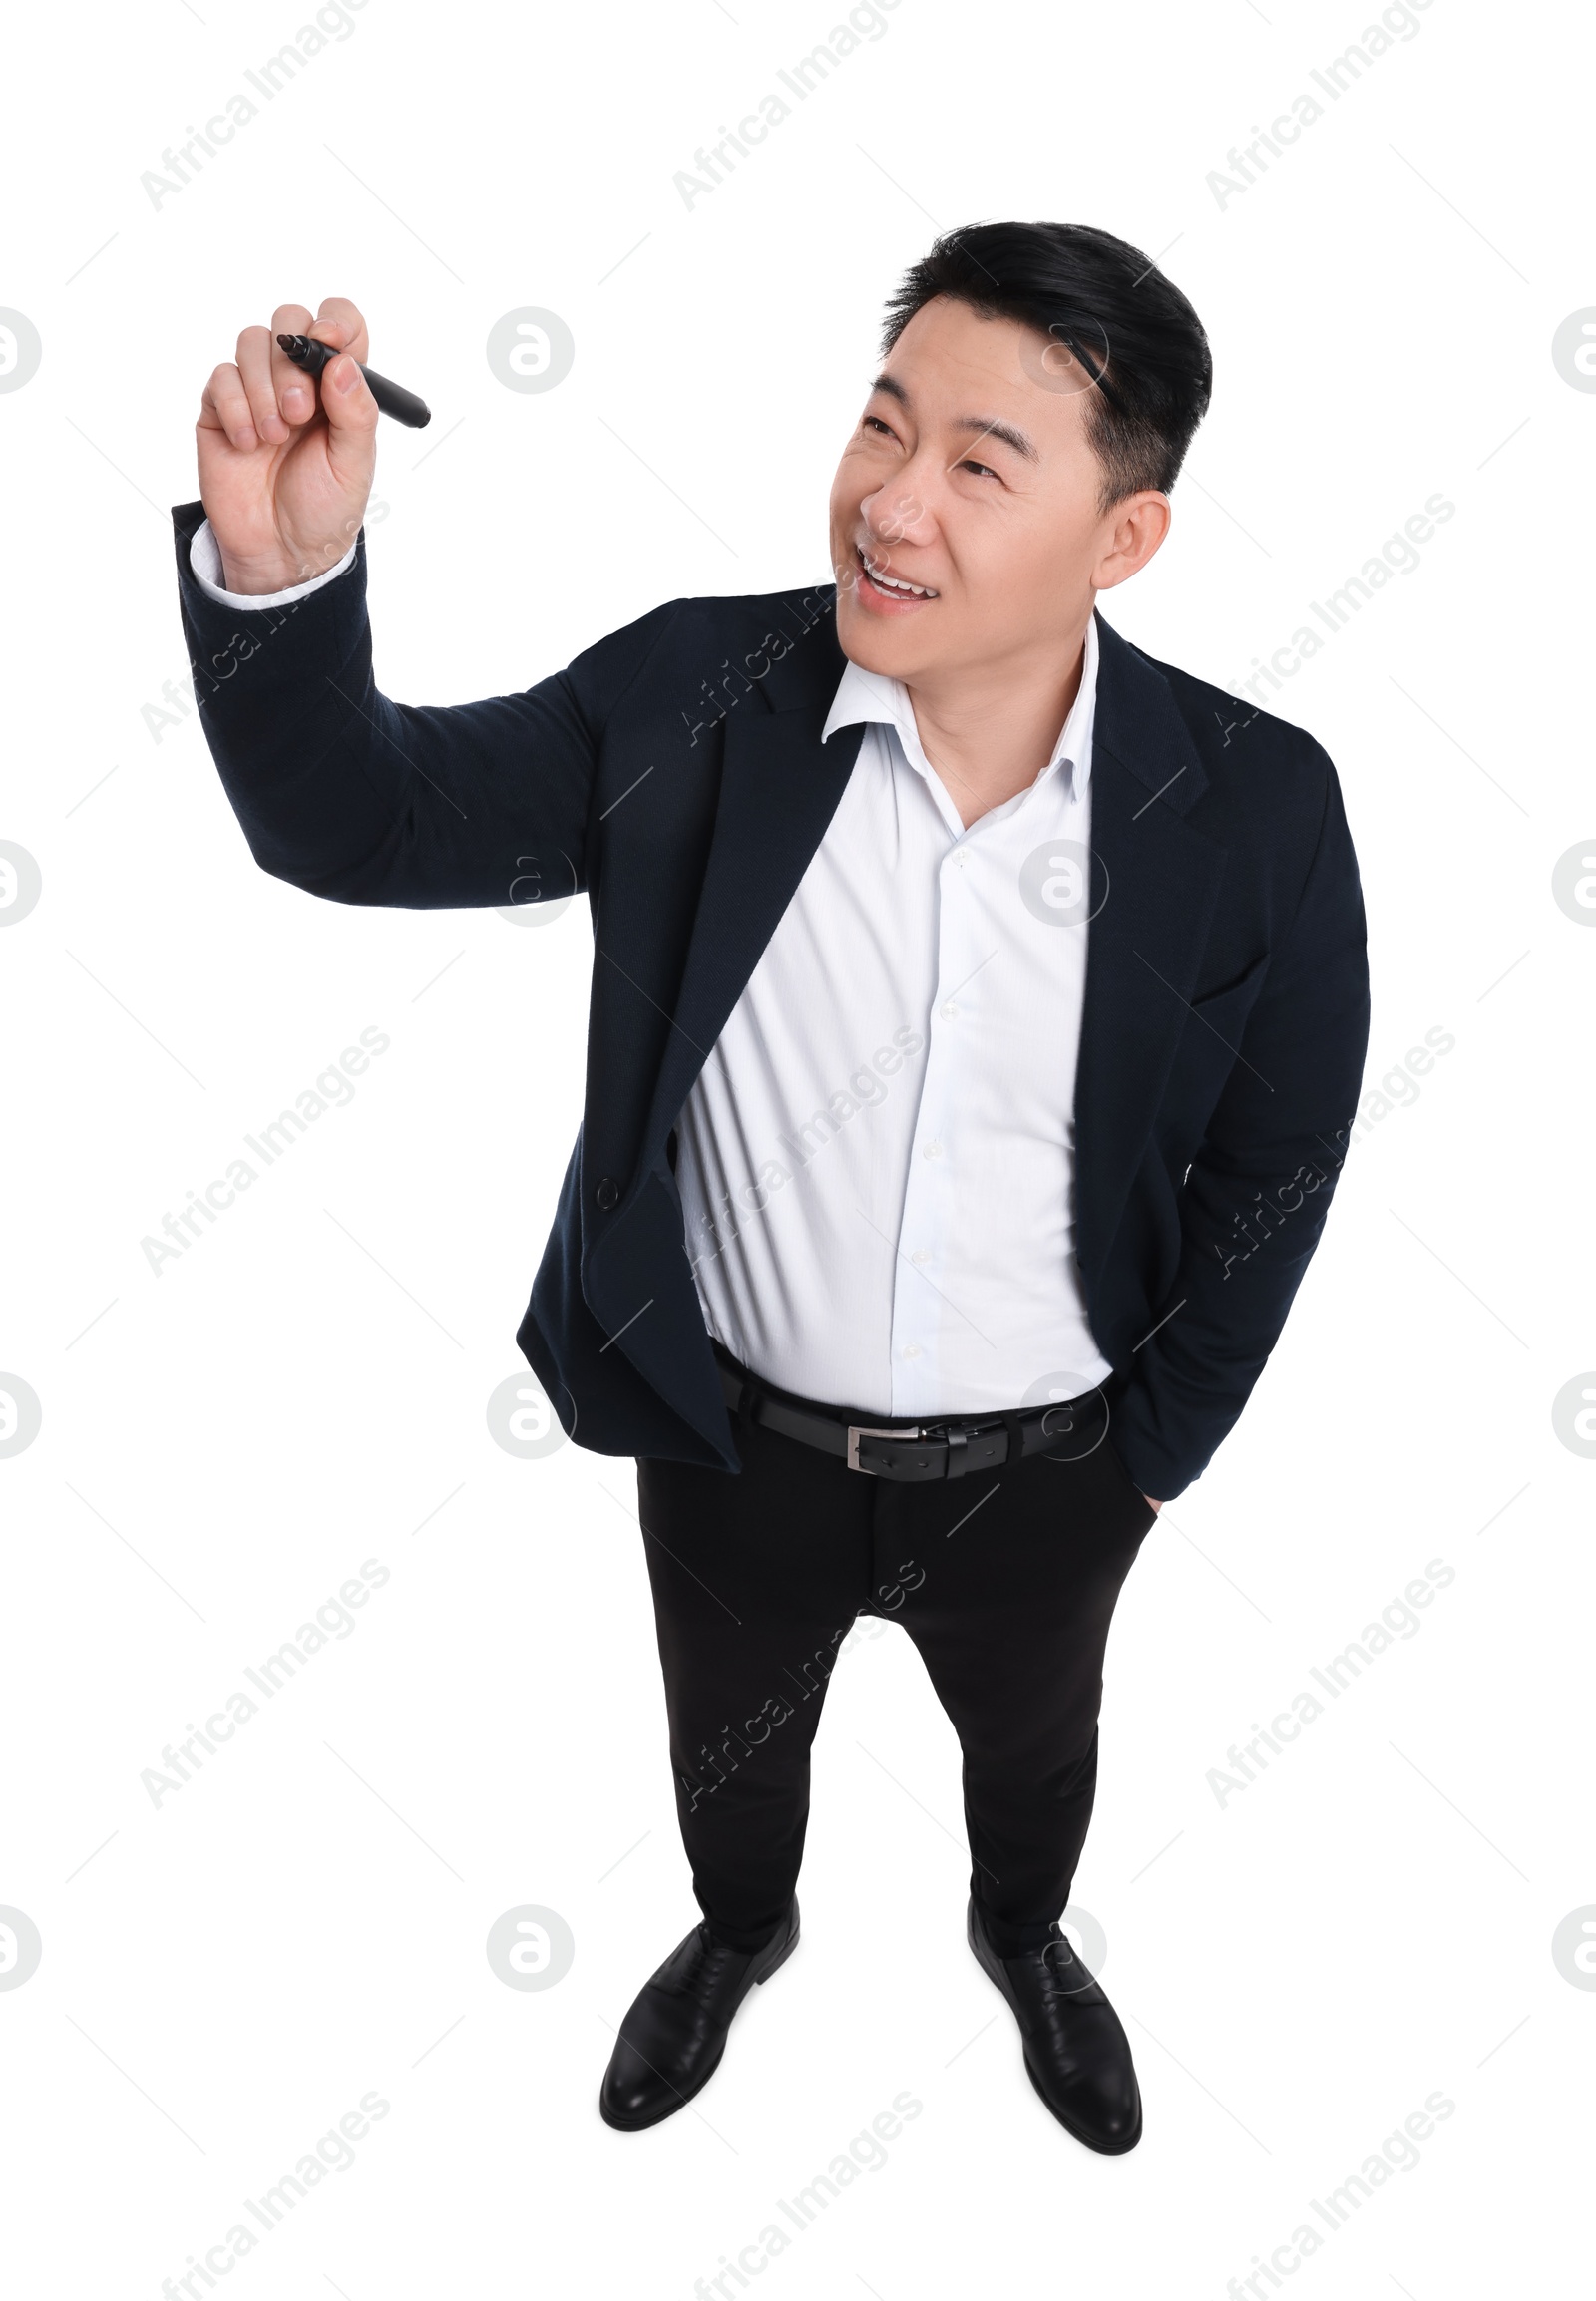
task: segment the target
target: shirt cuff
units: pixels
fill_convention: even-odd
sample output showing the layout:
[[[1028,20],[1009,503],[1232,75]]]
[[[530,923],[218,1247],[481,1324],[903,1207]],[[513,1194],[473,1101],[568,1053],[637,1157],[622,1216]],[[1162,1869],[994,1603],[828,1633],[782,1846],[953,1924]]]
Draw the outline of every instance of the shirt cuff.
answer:
[[[190,557],[192,571],[202,591],[210,598],[240,610],[258,610],[298,601],[335,580],[354,564],[359,536],[336,566],[305,582],[268,594],[235,594],[223,588],[221,553],[207,519],[201,523],[192,539]]]

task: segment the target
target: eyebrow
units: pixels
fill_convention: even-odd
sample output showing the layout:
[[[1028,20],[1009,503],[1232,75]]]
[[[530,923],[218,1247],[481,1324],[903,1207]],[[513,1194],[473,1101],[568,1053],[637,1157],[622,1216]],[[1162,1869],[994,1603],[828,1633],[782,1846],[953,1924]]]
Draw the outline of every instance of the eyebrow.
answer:
[[[952,419],[953,428],[972,432],[1000,441],[1028,460],[1039,463],[1039,451],[1026,433],[998,419],[987,419],[965,416]],[[907,410],[912,405],[908,391],[896,377],[883,373],[874,380],[872,390],[894,399]]]

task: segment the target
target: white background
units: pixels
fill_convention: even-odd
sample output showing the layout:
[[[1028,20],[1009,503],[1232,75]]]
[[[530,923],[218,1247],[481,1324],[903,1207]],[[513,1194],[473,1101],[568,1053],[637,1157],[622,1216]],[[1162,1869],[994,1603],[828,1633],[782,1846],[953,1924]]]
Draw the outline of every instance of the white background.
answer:
[[[220,2286],[244,2300],[548,2293],[687,2298],[907,2088],[923,2112],[751,2285],[774,2295],[1224,2294],[1437,2091],[1454,2112],[1285,2283],[1319,2300],[1574,2289],[1596,2000],[1553,1963],[1553,1928],[1596,1898],[1588,1811],[1592,1464],[1556,1438],[1552,1397],[1596,1361],[1587,1171],[1593,936],[1552,901],[1556,859],[1596,831],[1583,667],[1593,398],[1554,369],[1553,331],[1596,297],[1588,228],[1588,56],[1571,13],[1438,0],[1334,104],[1310,80],[1373,20],[1351,0],[1070,9],[908,0],[722,186],[687,209],[671,178],[838,20],[819,0],[683,0],[565,11],[375,0],[186,188],[154,204],[139,179],[300,28],[290,0],[31,12],[15,30],[0,297],[42,336],[38,375],[1,401],[8,681],[0,835],[36,858],[43,896],[0,940],[8,1088],[1,1365],[39,1395],[41,1434],[1,1465],[6,1787],[0,1898],[40,1929],[39,1971],[0,1999],[0,2142],[18,2294],[155,2297],[372,2090],[390,2112]],[[184,670],[168,507],[197,493],[191,427],[207,371],[280,300],[351,294],[369,313],[373,361],[433,403],[424,437],[384,424],[369,560],[379,678],[401,700],[442,702],[525,686],[661,598],[823,581],[827,480],[872,370],[882,297],[938,227],[1005,214],[1093,221],[1159,255],[1211,331],[1217,397],[1178,488],[1172,542],[1107,613],[1135,643],[1228,686],[1438,491],[1456,515],[1275,700],[1337,759],[1366,884],[1375,992],[1369,1090],[1438,1025],[1456,1046],[1354,1147],[1320,1256],[1239,1430],[1146,1542],[1111,1637],[1097,1817],[1078,1878],[1147,2097],[1143,2145],[1108,2162],[1069,2141],[1025,2084],[1011,2020],[966,1951],[957,1744],[900,1630],[858,1636],[837,1671],[818,1747],[799,1954],[739,2017],[722,2071],[692,2109],[642,2137],[607,2131],[594,2106],[614,2023],[695,1911],[677,1838],[631,1465],[575,1450],[514,1460],[487,1430],[580,1112],[590,936],[582,904],[545,926],[322,905],[254,869],[192,714],[149,718]],[[158,1278],[140,1244],[370,1024],[392,1043],[337,1108]],[[159,1808],[140,1777],[369,1558],[390,1570],[356,1623]],[[1221,1804],[1207,1776],[1436,1558],[1455,1579],[1268,1770]],[[489,327],[526,304],[570,322],[577,364],[556,391],[516,395],[486,365]],[[509,1990],[484,1955],[493,1919],[526,1902],[566,1918],[576,1962],[553,1989]],[[1206,178],[1305,91],[1326,115],[1223,207]]]

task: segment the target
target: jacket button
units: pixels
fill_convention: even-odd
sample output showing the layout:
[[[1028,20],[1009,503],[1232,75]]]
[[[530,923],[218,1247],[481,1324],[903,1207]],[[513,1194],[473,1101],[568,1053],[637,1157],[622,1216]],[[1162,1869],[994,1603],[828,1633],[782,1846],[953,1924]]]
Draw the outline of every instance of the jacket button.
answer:
[[[596,1190],[596,1199],[599,1210],[607,1212],[617,1204],[619,1196],[618,1186],[612,1178],[604,1177],[599,1180]]]

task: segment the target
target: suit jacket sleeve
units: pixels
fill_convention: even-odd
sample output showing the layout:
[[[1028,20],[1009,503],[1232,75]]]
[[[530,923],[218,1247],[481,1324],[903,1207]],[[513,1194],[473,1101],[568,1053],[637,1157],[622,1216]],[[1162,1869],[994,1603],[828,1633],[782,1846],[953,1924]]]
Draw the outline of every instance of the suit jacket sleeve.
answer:
[[[588,886],[592,858],[590,829],[600,741],[608,713],[662,640],[675,608],[663,606],[585,651],[570,666],[522,692],[446,707],[396,704],[374,684],[362,532],[352,568],[330,584],[280,607],[248,611],[212,599],[200,588],[190,564],[190,541],[204,516],[201,503],[174,509],[182,616],[201,724],[225,790],[256,862],[268,873],[317,896],[345,903],[425,909],[501,905],[570,895]]]
[[[1278,1338],[1319,1239],[1348,1145],[1367,1049],[1370,1011],[1364,908],[1357,862],[1334,766],[1315,745],[1326,778],[1319,837],[1294,915],[1274,953],[1230,1071],[1181,1193],[1182,1249],[1176,1279],[1135,1358],[1114,1422],[1114,1444],[1138,1487],[1160,1501],[1174,1497],[1199,1474],[1239,1416]]]

